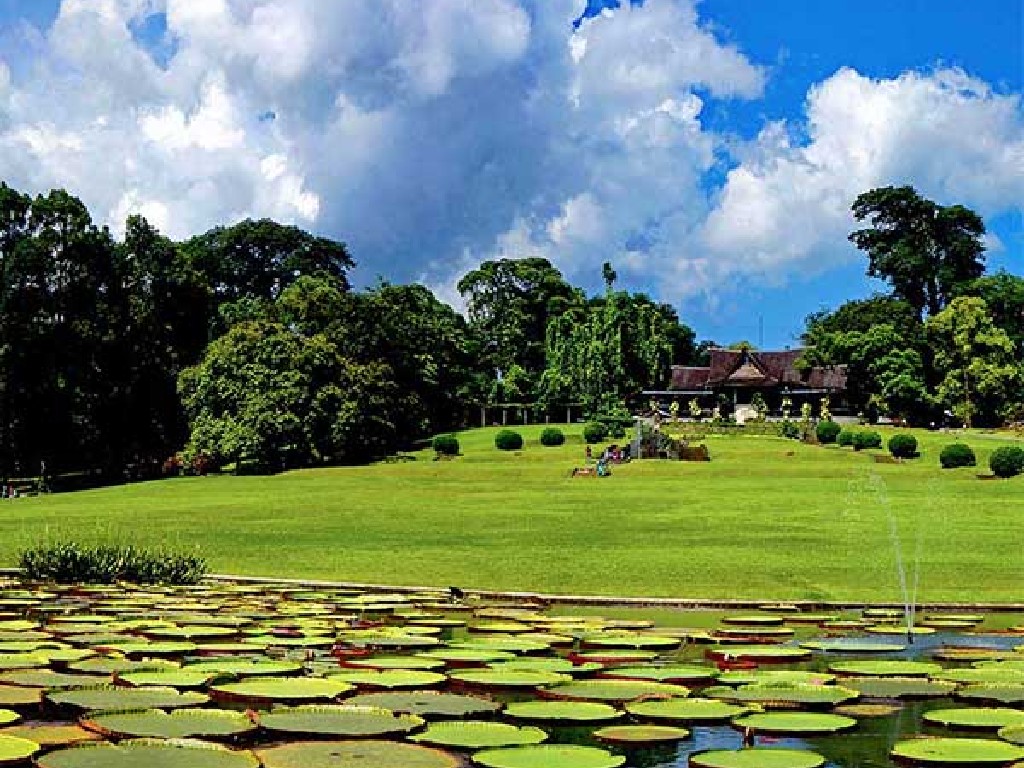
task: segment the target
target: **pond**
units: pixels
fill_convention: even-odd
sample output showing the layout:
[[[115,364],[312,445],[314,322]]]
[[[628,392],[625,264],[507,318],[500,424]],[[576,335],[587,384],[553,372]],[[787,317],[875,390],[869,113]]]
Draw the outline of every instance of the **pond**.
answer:
[[[197,588],[55,586],[0,582],[0,765],[74,768],[146,765],[191,768],[383,768],[455,768],[474,764],[499,768],[731,768],[883,768],[899,765],[1011,765],[1024,760],[1024,622],[1021,616],[926,613],[910,645],[901,629],[902,612],[890,610],[813,614],[775,605],[749,613],[676,612],[655,623],[641,612],[557,609],[515,602],[449,601],[446,592],[386,594],[280,585],[210,583]]]

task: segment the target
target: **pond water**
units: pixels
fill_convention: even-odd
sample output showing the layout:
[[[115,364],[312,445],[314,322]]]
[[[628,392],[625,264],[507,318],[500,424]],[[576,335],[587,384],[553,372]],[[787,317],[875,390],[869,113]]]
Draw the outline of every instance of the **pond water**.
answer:
[[[206,739],[253,765],[277,768],[272,747],[319,738],[345,741],[362,732],[307,723],[292,732],[270,727],[265,713],[312,702],[331,706],[374,702],[360,697],[386,690],[404,695],[383,706],[415,715],[404,732],[381,732],[377,738],[409,745],[427,725],[460,717],[541,727],[549,743],[588,746],[629,768],[685,768],[692,757],[713,750],[740,750],[752,743],[762,748],[804,750],[818,754],[830,768],[892,768],[894,745],[919,737],[980,738],[1001,743],[995,727],[966,731],[927,723],[924,717],[930,710],[999,707],[1024,721],[1024,619],[1004,614],[958,618],[964,625],[954,630],[939,625],[908,644],[898,630],[879,632],[899,616],[864,618],[860,611],[813,618],[798,612],[660,612],[651,620],[645,612],[559,608],[558,614],[527,604],[450,603],[444,593],[373,595],[349,590],[219,584],[187,589],[110,587],[66,588],[10,582],[0,584],[0,718],[12,721],[0,728],[0,765],[4,763],[4,737],[31,738],[37,725],[85,725],[85,729],[40,743],[22,763],[65,768],[71,742],[87,738],[104,745],[123,744],[145,733],[95,725],[101,711],[146,708],[244,712],[243,728]],[[964,680],[946,685],[949,694],[930,698],[882,698],[849,692],[846,703],[891,705],[887,715],[854,710],[855,727],[833,735],[799,737],[739,729],[727,721],[664,720],[622,712],[639,698],[710,698],[772,712],[832,712],[842,687],[865,688],[865,676],[835,665],[899,660],[931,662],[937,667],[909,670],[919,681],[940,680],[961,669]],[[603,702],[621,711],[616,724],[658,724],[688,728],[690,737],[671,743],[628,748],[596,738],[595,731],[607,724],[523,719],[502,711],[509,704],[534,700]],[[746,688],[743,678],[774,670],[813,672],[810,690],[773,678],[766,688]],[[974,675],[1013,684],[999,691],[1002,701],[963,698]],[[475,752],[432,742],[438,767],[471,765]],[[817,641],[896,646],[887,652],[824,652],[804,647]],[[363,758],[322,763],[353,768],[389,768],[388,757]],[[399,675],[376,676],[379,669],[427,671],[410,694]],[[444,714],[429,709],[440,699],[426,690],[469,697]],[[803,649],[807,657],[778,663],[766,659],[780,648]],[[536,685],[516,676],[546,663],[549,678]],[[490,669],[506,674],[500,679],[458,680],[466,672]],[[139,705],[141,688],[163,683],[154,701]],[[613,681],[639,681],[642,690],[621,692]],[[194,754],[182,754],[166,764],[192,767]],[[575,680],[600,682],[597,687],[565,687]],[[1024,759],[1022,755],[986,764],[1007,766]],[[458,707],[482,702],[482,711],[472,714]],[[893,670],[883,666],[866,677],[887,677]],[[561,768],[557,761],[530,763],[540,768]],[[963,659],[949,648],[972,649]],[[156,676],[133,678],[141,670]]]

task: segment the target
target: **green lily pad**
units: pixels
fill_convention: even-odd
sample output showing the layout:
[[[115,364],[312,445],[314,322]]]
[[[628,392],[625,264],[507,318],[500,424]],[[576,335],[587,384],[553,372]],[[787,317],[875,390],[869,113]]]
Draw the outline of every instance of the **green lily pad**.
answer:
[[[375,707],[425,717],[466,717],[494,713],[501,709],[500,703],[479,697],[438,692],[428,691],[392,692],[367,693],[355,696],[347,700],[349,705]]]
[[[527,701],[508,704],[503,714],[515,719],[551,722],[598,722],[614,720],[623,716],[623,712],[607,704],[592,702],[558,701]]]
[[[83,687],[93,686],[97,685],[97,677],[89,675],[60,673],[45,669],[28,669],[8,672],[0,675],[0,684],[51,689]]]
[[[613,648],[651,650],[661,650],[677,648],[681,643],[680,638],[632,633],[603,633],[585,635],[582,639],[583,646],[587,648]]]
[[[143,765],[149,768],[258,768],[259,762],[250,752],[229,750],[213,744],[185,740],[171,741],[141,739],[123,742],[115,746],[106,744],[86,744],[52,752],[38,759],[38,768],[138,768]]]
[[[830,670],[839,674],[869,676],[889,676],[910,677],[935,675],[943,671],[943,666],[928,662],[900,660],[883,660],[881,661],[862,661],[846,662],[830,665]]]
[[[691,723],[709,723],[726,720],[751,712],[751,706],[731,703],[715,699],[695,698],[677,698],[671,699],[633,702],[626,705],[626,711],[637,717]]]
[[[547,739],[547,733],[539,728],[528,726],[516,726],[497,722],[479,721],[450,721],[430,724],[423,732],[411,737],[411,741],[461,749],[478,749],[539,744]]]
[[[600,741],[616,744],[629,745],[650,744],[680,741],[689,737],[690,733],[687,729],[669,726],[651,725],[625,725],[621,726],[609,726],[596,730],[593,735]]]
[[[947,646],[935,650],[932,655],[938,660],[968,662],[992,660],[1001,660],[1011,657],[1012,653],[996,648],[956,646]]]
[[[194,671],[183,668],[177,669],[129,672],[117,675],[117,682],[125,683],[133,687],[150,686],[162,686],[191,689],[200,688],[218,674],[212,672]]]
[[[528,657],[513,659],[508,661],[492,663],[488,666],[494,670],[515,670],[542,671],[577,675],[587,675],[604,669],[604,665],[594,662],[586,662],[579,664],[573,664],[570,660],[558,657]]]
[[[1004,704],[1019,704],[1024,703],[1024,683],[1009,684],[983,683],[969,685],[959,688],[955,694],[957,698],[970,700],[998,702]]]
[[[444,682],[447,677],[438,673],[428,671],[401,669],[381,670],[363,669],[347,669],[332,672],[327,675],[329,679],[338,680],[360,686],[389,689],[416,688],[430,687]]]
[[[553,698],[623,702],[647,696],[684,697],[689,694],[689,688],[679,685],[649,681],[622,679],[602,679],[598,680],[576,680],[544,688],[539,691],[540,695]]]
[[[974,668],[945,669],[933,676],[938,679],[947,680],[963,684],[979,683],[1024,684],[1024,670],[998,667],[978,667]]]
[[[674,683],[688,683],[708,681],[718,676],[718,671],[712,667],[692,665],[638,665],[636,666],[620,666],[612,668],[603,673],[600,677],[613,678],[622,678]]]
[[[901,652],[907,649],[905,645],[892,643],[872,642],[852,639],[836,638],[837,639],[814,640],[801,643],[801,647],[828,653],[849,653],[860,654]]]
[[[197,706],[207,703],[210,696],[194,692],[180,692],[173,688],[159,687],[130,688],[107,686],[47,692],[46,698],[55,705],[72,707],[80,710],[95,711],[160,708],[175,708]]]
[[[4,726],[13,724],[17,722],[21,719],[21,715],[14,711],[7,709],[0,709],[0,726]]]
[[[428,651],[418,654],[426,658],[457,664],[463,663],[474,664],[482,664],[509,660],[515,658],[515,654],[497,649],[483,649],[476,647],[472,648],[448,648]]]
[[[737,645],[735,646],[718,646],[707,649],[707,653],[711,658],[731,660],[749,660],[765,662],[785,662],[809,659],[813,655],[809,649],[786,646],[758,645]]]
[[[373,707],[340,705],[326,706],[307,705],[295,707],[282,707],[260,715],[259,722],[261,726],[270,731],[307,736],[324,736],[362,738],[406,734],[422,726],[425,721],[419,716],[396,713],[390,710]]]
[[[780,682],[741,686],[735,689],[722,686],[709,688],[703,692],[705,696],[739,702],[789,706],[796,705],[836,705],[859,697],[858,691],[836,685],[818,685]]]
[[[385,741],[361,740],[353,741],[302,742],[257,750],[256,753],[265,768],[399,768],[458,768],[461,762],[458,758],[444,752],[430,748]]]
[[[844,686],[860,692],[863,696],[873,698],[920,698],[941,697],[950,695],[956,687],[956,683],[940,680],[932,680],[916,677],[856,677],[843,681]]]
[[[207,674],[228,674],[244,677],[268,676],[272,677],[292,675],[302,673],[303,667],[300,662],[252,658],[239,658],[225,657],[204,660],[187,664],[182,668],[184,672]]]
[[[446,665],[443,660],[418,656],[371,656],[373,657],[348,659],[344,663],[344,667],[386,670],[396,669],[419,670],[434,670],[442,668]]]
[[[29,759],[40,749],[40,745],[33,741],[19,737],[0,734],[0,765],[5,765],[19,763]]]
[[[101,712],[87,718],[83,723],[85,727],[110,737],[121,738],[155,737],[172,739],[221,737],[241,734],[255,730],[255,726],[245,714],[236,711],[213,709],[176,709],[169,713],[159,709],[148,709],[128,712]]]
[[[900,635],[904,636],[908,633],[905,625],[891,624],[877,624],[866,627],[864,631],[874,634],[891,635]],[[937,630],[931,627],[917,626],[913,626],[910,630],[911,635],[923,635],[934,634]]]
[[[116,652],[129,657],[138,657],[179,656],[194,652],[196,648],[195,644],[188,642],[123,642],[101,645],[96,649],[106,652]]]
[[[1016,760],[1024,759],[1024,748],[1004,742],[984,739],[950,738],[920,738],[899,742],[895,745],[890,754],[894,757],[921,763],[942,765],[953,764],[984,765],[982,764],[1004,765]]]
[[[475,636],[471,641],[465,642],[452,643],[449,647],[460,649],[496,650],[514,653],[537,653],[549,650],[551,644],[537,640],[525,639],[519,636],[510,636],[502,635],[484,636]]]
[[[802,735],[835,733],[855,727],[858,723],[855,719],[840,715],[821,713],[787,712],[766,712],[746,715],[732,720],[733,725],[738,728],[777,734],[789,734]]]
[[[332,700],[344,693],[353,690],[355,686],[341,681],[309,677],[273,677],[267,676],[251,678],[240,682],[214,684],[209,687],[210,694],[215,700],[241,702],[308,702]]]
[[[573,745],[536,745],[519,747],[485,750],[474,755],[473,760],[475,764],[489,768],[617,768],[625,763],[625,758],[598,748]]]
[[[1024,745],[1024,726],[1018,725],[1013,725],[1000,728],[998,732],[999,737],[1013,744],[1020,745]]]
[[[534,687],[567,683],[574,679],[569,675],[539,670],[498,670],[489,668],[458,671],[448,674],[451,680],[470,685],[478,686],[511,688],[518,687]]]
[[[0,670],[6,671],[15,670],[39,668],[43,668],[49,666],[49,657],[40,652],[18,652],[14,653],[0,653]]]
[[[27,706],[39,703],[42,697],[43,689],[6,685],[0,685],[0,706],[11,707]]]
[[[712,750],[690,756],[690,764],[699,768],[818,768],[826,763],[825,758],[813,752],[805,750],[781,749],[762,747],[756,747],[738,750]]]
[[[657,658],[657,653],[653,651],[634,650],[630,651],[609,649],[610,650],[585,652],[569,655],[572,660],[585,663],[590,662],[605,664],[616,664],[646,662]]]
[[[888,717],[897,713],[903,708],[900,704],[880,703],[856,703],[837,706],[832,710],[834,714],[838,714],[856,718]]]
[[[1024,725],[1024,711],[1007,708],[993,708],[971,707],[969,708],[940,709],[924,713],[923,718],[926,722],[950,727],[973,728],[987,728],[996,729],[1013,725],[1019,726]]]
[[[178,669],[181,665],[175,661],[159,659],[151,659],[140,661],[132,660],[119,656],[97,656],[68,664],[68,669],[78,673],[109,676],[121,673]]]
[[[4,729],[2,735],[26,739],[36,743],[43,747],[59,747],[101,740],[100,736],[77,725],[33,725],[16,726]]]
[[[830,673],[804,670],[752,669],[754,670],[730,670],[720,673],[717,682],[732,685],[769,684],[783,682],[801,683],[817,685],[825,685],[835,681],[836,676]]]

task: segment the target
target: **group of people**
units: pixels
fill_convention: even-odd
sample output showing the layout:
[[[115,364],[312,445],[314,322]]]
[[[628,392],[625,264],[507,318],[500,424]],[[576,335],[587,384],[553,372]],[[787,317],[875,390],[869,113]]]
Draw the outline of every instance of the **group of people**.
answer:
[[[604,449],[598,457],[596,461],[596,474],[602,478],[611,474],[610,464],[617,464],[630,460],[630,450],[628,445],[621,448],[617,445],[613,444]],[[590,465],[594,460],[592,447],[588,445],[585,452],[586,464]]]

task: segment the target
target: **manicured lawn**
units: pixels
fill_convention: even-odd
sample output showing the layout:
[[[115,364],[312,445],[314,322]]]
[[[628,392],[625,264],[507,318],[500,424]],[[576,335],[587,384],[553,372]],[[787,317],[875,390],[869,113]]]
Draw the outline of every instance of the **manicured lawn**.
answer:
[[[216,572],[389,583],[529,590],[564,593],[694,597],[899,599],[899,587],[890,522],[891,513],[911,569],[920,543],[920,600],[1024,600],[1024,480],[978,481],[991,451],[1007,439],[973,433],[965,439],[978,451],[978,469],[939,470],[937,454],[952,436],[918,432],[923,457],[899,465],[874,463],[870,452],[808,446],[776,438],[710,437],[711,464],[648,461],[615,468],[612,478],[568,478],[570,469],[583,461],[583,447],[575,425],[568,443],[559,449],[539,446],[540,427],[523,429],[528,443],[518,456],[493,449],[493,428],[460,435],[464,455],[453,461],[433,461],[431,452],[416,454],[416,460],[365,467],[299,471],[266,478],[234,477],[187,478],[0,503],[0,564],[14,565],[20,548],[51,538],[130,541],[183,549],[197,547]]]

